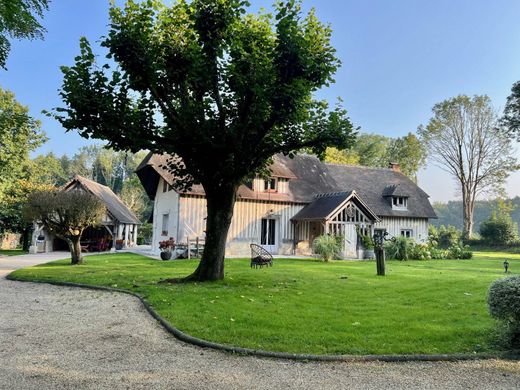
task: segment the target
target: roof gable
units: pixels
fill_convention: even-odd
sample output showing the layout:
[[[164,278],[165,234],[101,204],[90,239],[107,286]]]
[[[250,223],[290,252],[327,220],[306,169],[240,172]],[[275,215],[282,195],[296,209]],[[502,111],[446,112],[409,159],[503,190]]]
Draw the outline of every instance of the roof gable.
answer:
[[[109,213],[120,223],[135,224],[142,224],[135,215],[121,200],[109,187],[100,184],[84,177],[77,175],[61,188],[65,191],[69,190],[77,186],[81,186],[84,190],[89,192],[100,199],[105,205]]]

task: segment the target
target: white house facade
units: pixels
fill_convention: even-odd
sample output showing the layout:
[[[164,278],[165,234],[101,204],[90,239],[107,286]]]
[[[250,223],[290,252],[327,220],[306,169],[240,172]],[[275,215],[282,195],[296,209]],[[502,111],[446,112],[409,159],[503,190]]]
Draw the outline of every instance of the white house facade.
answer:
[[[376,229],[386,230],[390,236],[407,236],[419,242],[427,240],[429,219],[436,217],[427,194],[403,174],[395,164],[389,169],[327,164],[310,155],[298,155],[292,159],[277,154],[271,167],[271,175],[268,179],[258,178],[239,187],[233,217],[228,236],[226,255],[249,255],[251,243],[259,244],[273,254],[288,255],[308,255],[312,253],[312,241],[321,234],[334,234],[344,238],[343,257],[348,258],[357,258],[361,243],[360,233],[372,235]],[[165,167],[168,156],[149,154],[138,168],[137,173],[147,193],[154,202],[152,247],[155,252],[159,252],[159,242],[172,237],[179,243],[186,243],[195,239],[203,241],[205,236],[206,201],[202,187],[196,184],[190,191],[176,191],[173,187],[174,179]]]

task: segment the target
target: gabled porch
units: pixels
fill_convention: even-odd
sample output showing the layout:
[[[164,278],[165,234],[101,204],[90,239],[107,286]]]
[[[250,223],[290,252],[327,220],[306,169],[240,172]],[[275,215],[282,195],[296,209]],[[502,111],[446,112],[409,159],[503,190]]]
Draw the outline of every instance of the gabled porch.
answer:
[[[313,201],[306,206],[291,219],[294,225],[294,247],[296,255],[307,255],[312,253],[312,243],[319,235],[328,234],[342,237],[343,246],[342,251],[342,258],[348,259],[358,258],[358,251],[361,247],[358,231],[363,234],[373,236],[374,224],[380,220],[376,215],[355,191],[317,195]]]

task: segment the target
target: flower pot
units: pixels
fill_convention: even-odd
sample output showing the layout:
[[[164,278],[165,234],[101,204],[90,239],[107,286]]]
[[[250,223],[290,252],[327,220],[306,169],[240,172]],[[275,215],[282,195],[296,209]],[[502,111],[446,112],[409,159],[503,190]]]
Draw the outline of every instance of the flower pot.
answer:
[[[365,249],[364,252],[364,259],[371,259],[369,260],[375,259],[375,254],[374,249]]]
[[[170,251],[162,251],[160,255],[161,259],[167,261],[165,260],[170,260],[172,256],[172,252]]]

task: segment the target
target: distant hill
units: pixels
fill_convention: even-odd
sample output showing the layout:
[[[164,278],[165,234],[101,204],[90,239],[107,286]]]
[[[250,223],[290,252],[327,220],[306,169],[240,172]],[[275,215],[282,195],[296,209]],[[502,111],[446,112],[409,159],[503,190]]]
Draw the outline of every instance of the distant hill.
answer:
[[[433,207],[439,219],[431,219],[431,223],[436,226],[443,225],[451,225],[456,227],[461,230],[463,226],[462,215],[462,201],[450,201],[447,203],[433,203]],[[474,232],[478,233],[481,222],[489,218],[493,210],[495,210],[497,206],[497,200],[491,200],[489,201],[478,201],[475,206],[474,217]],[[520,224],[520,198],[518,196],[512,199],[509,199],[516,207],[511,214],[514,221]]]

